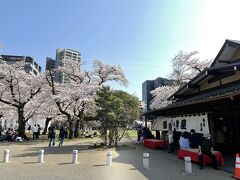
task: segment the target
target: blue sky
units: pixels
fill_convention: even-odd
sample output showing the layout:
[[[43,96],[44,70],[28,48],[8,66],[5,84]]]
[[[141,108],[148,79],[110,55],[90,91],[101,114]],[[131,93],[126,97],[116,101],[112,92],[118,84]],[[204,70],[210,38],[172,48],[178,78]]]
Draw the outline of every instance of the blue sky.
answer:
[[[2,54],[23,55],[28,55],[34,57],[41,66],[45,69],[45,60],[47,56],[55,58],[55,54],[56,48],[71,48],[80,51],[87,67],[90,66],[94,59],[100,59],[107,63],[121,65],[125,72],[129,81],[129,88],[120,88],[131,93],[135,93],[141,100],[141,85],[145,80],[154,79],[158,77],[166,77],[171,71],[171,65],[170,61],[179,50],[187,51],[200,50],[201,57],[206,58],[214,58],[226,38],[240,40],[239,14],[238,13],[239,1],[230,0],[221,2],[212,0],[211,2],[204,0],[200,1],[196,0],[153,0],[149,1],[143,0],[46,0],[37,1],[27,0],[1,0],[0,5],[1,9],[0,14],[1,19],[0,38],[0,44],[5,45],[2,49]],[[114,89],[121,87],[114,85]]]

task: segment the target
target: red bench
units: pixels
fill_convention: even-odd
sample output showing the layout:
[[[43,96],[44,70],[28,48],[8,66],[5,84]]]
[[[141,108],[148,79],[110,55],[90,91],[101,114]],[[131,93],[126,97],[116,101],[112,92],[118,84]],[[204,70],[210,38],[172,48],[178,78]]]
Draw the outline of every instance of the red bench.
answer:
[[[187,156],[191,157],[192,162],[199,162],[199,158],[198,149],[179,149],[178,152],[178,158],[183,159]],[[214,153],[216,157],[217,161],[219,165],[224,165],[224,162],[221,152],[217,151],[214,151]],[[204,163],[206,164],[210,164],[212,163],[212,159],[209,156],[205,155],[204,154],[203,159]]]
[[[146,147],[152,149],[156,149],[158,147],[166,147],[168,145],[168,141],[164,140],[152,139],[144,139],[144,147]]]

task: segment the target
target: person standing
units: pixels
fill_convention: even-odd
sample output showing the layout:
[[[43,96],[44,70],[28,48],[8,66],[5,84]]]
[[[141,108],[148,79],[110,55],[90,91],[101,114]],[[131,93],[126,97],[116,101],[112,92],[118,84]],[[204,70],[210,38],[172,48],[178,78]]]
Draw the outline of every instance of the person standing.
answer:
[[[33,138],[34,139],[32,140],[37,139],[38,128],[37,128],[36,124],[32,127]]]
[[[142,135],[142,127],[140,125],[137,129],[137,137],[138,135],[137,139],[137,143],[141,141],[140,140]]]
[[[200,143],[198,147],[199,149],[199,162],[200,168],[202,171],[204,164],[203,159],[203,155],[208,155],[212,160],[212,164],[213,168],[217,170],[218,168],[216,157],[213,150],[213,145],[211,139],[211,137],[209,133],[205,133],[200,141]]]
[[[37,134],[36,138],[39,139],[40,134],[41,130],[41,128],[39,124],[37,124]]]
[[[31,129],[31,125],[29,123],[27,131],[28,129],[29,132],[30,134]]]
[[[173,135],[172,125],[173,124],[169,123],[168,132],[168,145],[169,143],[168,149],[168,153],[174,152],[174,148]]]
[[[65,138],[67,134],[67,130],[65,126],[62,126],[60,129],[59,135],[60,143],[59,141],[59,146],[60,148],[63,144]]]
[[[55,125],[54,127],[53,125],[49,127],[48,130],[48,134],[49,144],[49,148],[51,146],[55,146],[55,140],[56,132],[55,128],[56,130]]]

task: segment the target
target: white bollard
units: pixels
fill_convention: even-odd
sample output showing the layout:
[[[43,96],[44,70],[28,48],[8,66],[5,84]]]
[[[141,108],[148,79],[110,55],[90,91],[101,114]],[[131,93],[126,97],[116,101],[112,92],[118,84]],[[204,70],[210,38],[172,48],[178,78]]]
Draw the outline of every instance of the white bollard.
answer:
[[[110,150],[108,151],[107,152],[107,165],[111,165],[112,163],[112,151]]]
[[[44,161],[44,149],[42,149],[38,151],[38,163],[44,163],[43,159]]]
[[[185,173],[187,174],[191,174],[192,172],[192,166],[191,161],[191,157],[184,157],[185,163]]]
[[[9,149],[5,149],[4,152],[3,159],[3,163],[8,163],[9,161],[9,151],[10,153]]]
[[[143,167],[148,169],[149,167],[149,153],[143,153]]]
[[[72,161],[73,164],[78,164],[78,150],[73,150]]]

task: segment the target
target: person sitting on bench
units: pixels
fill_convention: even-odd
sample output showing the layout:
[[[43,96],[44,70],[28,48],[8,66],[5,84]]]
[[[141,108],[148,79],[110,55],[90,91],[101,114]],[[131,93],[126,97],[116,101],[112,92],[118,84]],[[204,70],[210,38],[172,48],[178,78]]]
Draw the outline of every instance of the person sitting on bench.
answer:
[[[203,155],[208,155],[212,160],[212,164],[213,168],[217,170],[218,168],[216,157],[214,154],[212,140],[211,142],[211,137],[209,133],[205,133],[200,141],[199,148],[199,160],[200,168],[202,171],[204,164],[203,159]]]

